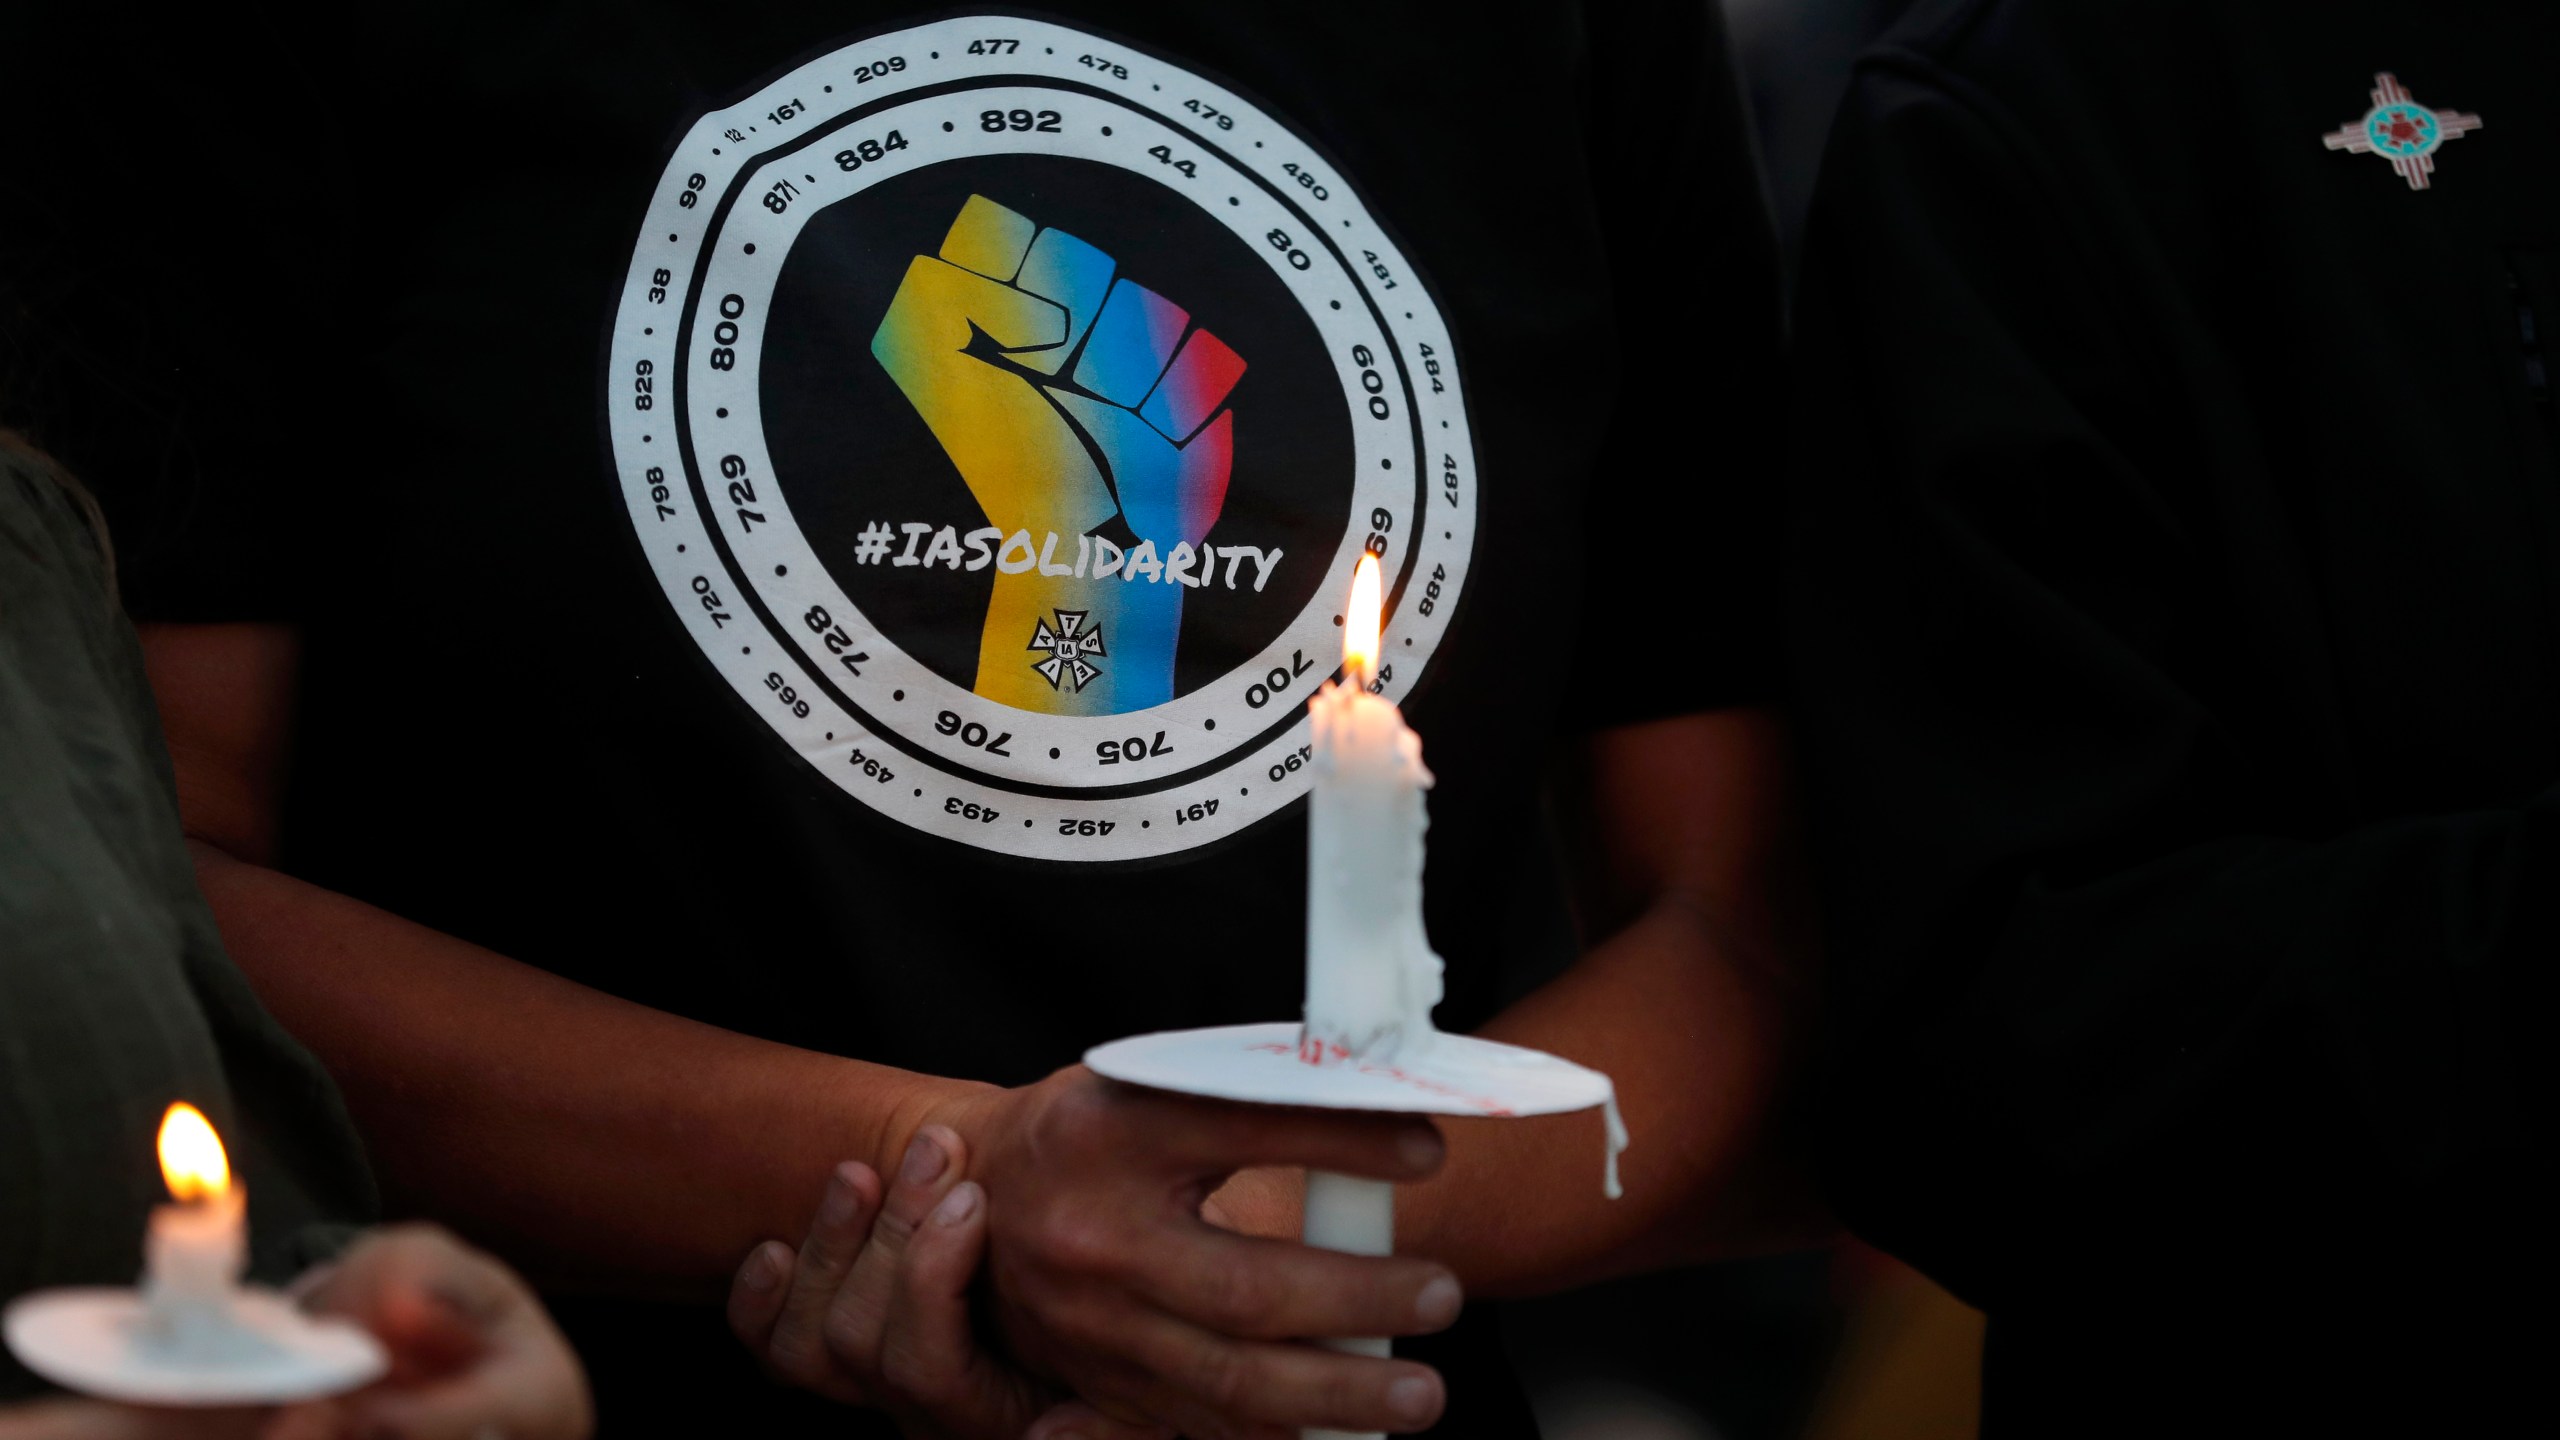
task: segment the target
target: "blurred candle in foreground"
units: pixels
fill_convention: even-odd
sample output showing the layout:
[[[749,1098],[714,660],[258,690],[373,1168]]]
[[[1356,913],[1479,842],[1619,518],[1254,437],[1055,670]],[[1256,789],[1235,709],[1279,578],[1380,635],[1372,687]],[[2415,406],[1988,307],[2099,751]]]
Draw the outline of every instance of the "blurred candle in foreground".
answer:
[[[1310,1064],[1392,1064],[1420,1053],[1431,1041],[1430,1013],[1441,997],[1442,963],[1428,943],[1421,908],[1426,816],[1422,794],[1433,781],[1422,762],[1420,741],[1391,702],[1367,688],[1377,680],[1383,596],[1378,562],[1365,553],[1358,563],[1344,617],[1344,676],[1310,700],[1313,740],[1305,1016],[1299,1044],[1300,1060]],[[1384,1255],[1393,1251],[1394,1187],[1389,1183],[1311,1170],[1307,1179],[1303,1237],[1310,1246],[1357,1254]],[[1384,1358],[1391,1346],[1384,1338],[1327,1342],[1337,1349]]]
[[[223,1144],[201,1111],[178,1102],[166,1110],[157,1135],[158,1158],[171,1201],[150,1211],[144,1241],[144,1269],[139,1288],[69,1287],[16,1296],[0,1309],[0,1339],[27,1368],[65,1388],[107,1400],[154,1407],[266,1407],[343,1393],[379,1379],[388,1367],[384,1347],[362,1328],[344,1319],[305,1316],[290,1296],[241,1284],[248,1258],[244,1189],[233,1176]],[[170,1433],[196,1434],[202,1428],[173,1416]]]
[[[158,1134],[158,1151],[163,1177],[173,1202],[153,1209],[146,1237],[146,1269],[143,1284],[149,1329],[160,1339],[183,1346],[205,1341],[226,1324],[247,1259],[244,1190],[233,1184],[224,1147],[208,1121],[194,1106],[181,1102],[170,1105]]]

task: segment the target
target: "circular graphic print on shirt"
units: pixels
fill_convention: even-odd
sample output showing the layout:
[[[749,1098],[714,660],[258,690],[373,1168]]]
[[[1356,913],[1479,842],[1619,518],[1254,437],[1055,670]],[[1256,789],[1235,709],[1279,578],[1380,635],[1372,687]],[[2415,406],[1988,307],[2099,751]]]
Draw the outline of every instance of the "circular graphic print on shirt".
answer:
[[[747,705],[833,784],[898,822],[987,850],[1069,863],[1145,860],[1200,846],[1271,816],[1306,790],[1306,697],[1339,669],[1341,607],[1357,556],[1379,553],[1391,584],[1379,689],[1405,694],[1428,666],[1464,584],[1475,533],[1474,456],[1447,330],[1422,283],[1341,175],[1282,124],[1222,87],[1131,47],[1037,20],[976,16],[863,39],[810,62],[692,125],[661,177],[614,320],[604,394],[614,471],[650,564],[685,626]]]

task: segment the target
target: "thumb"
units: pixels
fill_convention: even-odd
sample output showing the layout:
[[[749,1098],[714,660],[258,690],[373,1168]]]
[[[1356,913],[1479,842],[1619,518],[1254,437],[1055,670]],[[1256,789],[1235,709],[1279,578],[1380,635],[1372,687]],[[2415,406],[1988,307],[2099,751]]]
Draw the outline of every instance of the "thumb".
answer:
[[[400,1385],[450,1373],[470,1364],[483,1351],[490,1322],[508,1308],[507,1282],[495,1265],[438,1229],[401,1225],[367,1235],[303,1297],[306,1309],[351,1320],[379,1337],[391,1359],[390,1382]]]

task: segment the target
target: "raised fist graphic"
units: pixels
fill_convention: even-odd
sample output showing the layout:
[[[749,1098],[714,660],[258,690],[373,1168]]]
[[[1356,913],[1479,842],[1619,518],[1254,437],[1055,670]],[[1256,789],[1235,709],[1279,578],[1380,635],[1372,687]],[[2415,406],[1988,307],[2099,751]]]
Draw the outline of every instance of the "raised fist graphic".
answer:
[[[1116,273],[1116,261],[1090,244],[978,195],[965,203],[935,256],[916,256],[873,337],[872,351],[943,447],[1000,539],[973,689],[982,697],[1026,710],[1073,714],[1114,714],[1170,701],[1183,596],[1215,563],[1200,547],[1222,510],[1232,462],[1232,417],[1224,402],[1246,367],[1242,358],[1170,300]]]

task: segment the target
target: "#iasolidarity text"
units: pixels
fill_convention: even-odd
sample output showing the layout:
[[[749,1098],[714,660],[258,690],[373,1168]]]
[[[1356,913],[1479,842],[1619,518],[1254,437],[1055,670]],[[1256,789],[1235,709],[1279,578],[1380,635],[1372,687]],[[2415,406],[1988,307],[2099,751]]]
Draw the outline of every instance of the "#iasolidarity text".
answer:
[[[1116,576],[1126,581],[1181,585],[1193,588],[1264,589],[1282,557],[1281,549],[1177,542],[1161,554],[1151,539],[1126,548],[1099,536],[1075,535],[1068,559],[1067,538],[1052,530],[1035,539],[1030,531],[983,527],[963,533],[956,526],[873,521],[856,535],[855,560],[862,565],[885,563],[893,567],[932,566],[971,571],[994,567],[999,573],[1102,579]]]

